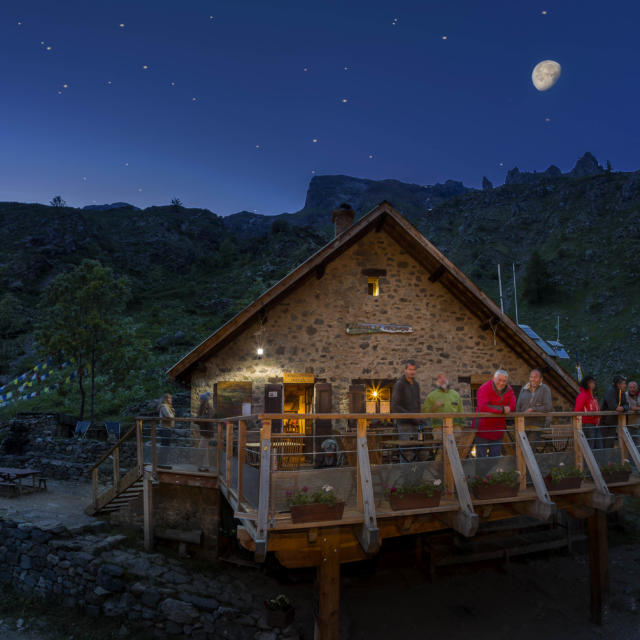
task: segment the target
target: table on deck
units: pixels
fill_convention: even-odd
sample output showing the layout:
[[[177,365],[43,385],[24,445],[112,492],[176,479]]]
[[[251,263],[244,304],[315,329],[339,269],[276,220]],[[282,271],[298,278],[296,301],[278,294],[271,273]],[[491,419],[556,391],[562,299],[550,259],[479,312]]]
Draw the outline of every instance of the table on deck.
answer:
[[[27,468],[23,469],[19,468],[0,467],[0,487],[9,488],[15,491],[17,495],[21,495],[25,489],[31,492],[36,492],[36,476],[41,472],[37,470]],[[32,478],[32,482],[31,486],[25,486],[22,484],[22,480],[30,477]]]

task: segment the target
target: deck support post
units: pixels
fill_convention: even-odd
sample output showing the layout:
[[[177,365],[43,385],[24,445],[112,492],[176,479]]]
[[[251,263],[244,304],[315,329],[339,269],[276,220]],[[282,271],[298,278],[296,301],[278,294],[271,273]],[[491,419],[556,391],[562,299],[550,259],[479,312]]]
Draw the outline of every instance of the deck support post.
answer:
[[[516,417],[515,424],[517,467],[521,474],[520,479],[520,490],[526,490],[526,477],[528,469],[536,494],[537,498],[534,502],[521,504],[515,508],[519,511],[542,521],[547,521],[556,513],[556,505],[551,500],[525,430],[524,417]]]
[[[582,428],[582,422],[580,417],[573,417],[574,445],[577,451],[575,455],[580,455],[586,464],[591,474],[595,489],[592,493],[585,495],[584,502],[586,505],[602,511],[610,511],[615,505],[615,497],[609,490],[602,476],[601,471]]]
[[[448,525],[466,537],[472,537],[476,533],[479,522],[478,516],[474,511],[468,485],[462,467],[453,431],[453,418],[444,418],[443,443],[445,478],[445,484],[449,473],[455,487],[460,509],[453,514],[443,516]]]
[[[271,420],[263,419],[260,434],[260,473],[259,500],[257,516],[257,536],[255,542],[255,558],[257,562],[262,562],[266,559],[267,545],[267,540],[268,518],[270,499],[270,476],[271,454],[271,429],[272,425]]]
[[[358,491],[358,506],[362,509],[364,521],[361,530],[356,531],[356,535],[365,553],[370,554],[377,552],[380,546],[379,531],[377,524],[376,514],[367,437],[367,419],[358,419],[357,424],[357,469]]]
[[[153,547],[153,510],[152,487],[152,475],[148,472],[144,472],[143,479],[143,505],[144,527],[144,545],[145,551],[151,551]]]
[[[336,544],[337,540],[326,537],[323,541],[323,550],[321,562],[317,569],[318,593],[318,609],[316,618],[314,640],[339,640],[339,613],[340,591],[340,563],[339,550]]]
[[[596,510],[594,514],[588,518],[589,557],[590,579],[590,601],[591,619],[593,623],[601,625],[608,609],[609,591],[609,576],[607,530],[606,514],[600,510]]]

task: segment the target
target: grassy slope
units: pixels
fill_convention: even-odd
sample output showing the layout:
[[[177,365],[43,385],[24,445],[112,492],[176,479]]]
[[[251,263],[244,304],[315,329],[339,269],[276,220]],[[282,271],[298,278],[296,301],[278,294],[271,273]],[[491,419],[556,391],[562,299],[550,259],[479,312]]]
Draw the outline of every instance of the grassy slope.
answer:
[[[23,304],[25,320],[22,333],[1,336],[2,374],[18,374],[38,360],[33,350],[30,330],[37,319],[40,292],[55,274],[87,257],[97,258],[131,279],[135,295],[129,309],[140,336],[154,345],[136,377],[139,382],[124,389],[106,385],[98,403],[100,417],[117,417],[125,407],[157,395],[166,387],[164,372],[167,367],[326,242],[329,225],[307,226],[286,225],[279,233],[267,231],[269,220],[255,219],[262,235],[254,237],[209,211],[156,207],[137,212],[129,210],[93,212],[14,203],[0,203],[0,223],[5,231],[0,276],[3,291],[10,291]],[[552,271],[551,293],[544,305],[530,306],[520,297],[520,321],[531,325],[546,338],[555,337],[556,314],[561,316],[561,338],[571,353],[580,355],[584,370],[594,371],[604,384],[613,372],[640,373],[633,337],[640,331],[638,317],[640,289],[637,274],[640,220],[640,174],[613,173],[574,179],[566,177],[542,180],[532,185],[508,185],[488,191],[473,191],[442,201],[430,210],[420,209],[416,185],[408,185],[405,199],[401,183],[368,183],[355,204],[360,216],[377,200],[388,199],[492,297],[497,300],[497,261],[503,264],[506,311],[512,314],[511,262],[515,262],[520,285],[531,249],[536,246]],[[324,199],[327,219],[340,193],[340,180],[318,182],[306,209],[297,214],[306,220],[317,219]],[[26,403],[29,409],[56,409],[74,412],[78,401],[73,390],[65,396],[50,394]],[[15,413],[18,403],[0,413]],[[253,222],[249,214],[243,222]]]

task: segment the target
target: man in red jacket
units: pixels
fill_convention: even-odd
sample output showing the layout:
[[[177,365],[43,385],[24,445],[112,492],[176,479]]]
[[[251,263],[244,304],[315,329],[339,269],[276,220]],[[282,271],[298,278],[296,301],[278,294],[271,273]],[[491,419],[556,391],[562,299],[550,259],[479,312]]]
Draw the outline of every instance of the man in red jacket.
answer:
[[[504,415],[515,410],[516,400],[514,392],[508,384],[508,374],[505,370],[499,369],[495,373],[492,379],[480,386],[477,393],[476,411],[480,413],[492,413]],[[475,439],[476,457],[495,457],[501,454],[501,443],[506,427],[506,421],[504,417],[496,418],[483,418],[476,420],[477,432]]]

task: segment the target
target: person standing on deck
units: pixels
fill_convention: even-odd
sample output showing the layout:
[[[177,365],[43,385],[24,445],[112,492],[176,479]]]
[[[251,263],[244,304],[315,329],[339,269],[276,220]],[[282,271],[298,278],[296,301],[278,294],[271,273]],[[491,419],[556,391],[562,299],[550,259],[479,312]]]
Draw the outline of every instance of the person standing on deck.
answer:
[[[172,398],[171,394],[167,393],[163,395],[158,407],[160,422],[159,437],[160,441],[160,445],[166,447],[170,446],[172,435],[172,430],[175,424],[175,411],[172,402]]]
[[[463,411],[462,402],[460,396],[456,390],[450,388],[448,379],[444,373],[442,372],[436,374],[434,381],[436,388],[428,394],[422,407],[422,413],[459,413]],[[441,443],[443,438],[443,421],[439,419],[432,419],[432,432],[434,443]],[[459,441],[464,423],[462,419],[458,418],[454,420],[454,434],[456,442]]]
[[[580,388],[580,392],[576,400],[574,408],[574,412],[587,412],[591,411],[596,412],[600,411],[599,403],[595,396],[596,382],[592,376],[588,375],[582,378],[579,384]],[[602,448],[602,438],[599,425],[600,421],[600,416],[582,416],[583,429],[592,449]]]
[[[200,394],[199,398],[200,402],[197,413],[197,418],[206,418],[211,419],[215,417],[212,399],[212,393],[208,391]],[[207,422],[196,422],[198,428],[200,440],[199,441],[198,448],[208,448],[210,439],[213,438],[213,423]]]
[[[508,374],[504,369],[499,369],[494,374],[493,378],[480,386],[477,392],[477,405],[476,412],[481,413],[491,413],[505,415],[515,410],[516,404],[515,394],[508,382]],[[504,417],[498,418],[483,418],[477,420],[477,433],[475,439],[476,457],[498,457],[501,452],[501,443],[506,427],[506,421]]]
[[[533,412],[542,413],[547,413],[553,410],[551,391],[548,386],[544,384],[542,373],[539,369],[533,369],[530,373],[529,382],[521,389],[516,406],[516,412],[521,413],[529,413]],[[545,427],[550,423],[550,419],[542,417],[525,418],[525,426]]]
[[[640,387],[636,381],[629,381],[626,394],[626,398],[629,409],[627,410],[634,412],[640,412]]]
[[[420,387],[415,377],[417,370],[416,360],[408,359],[405,364],[404,372],[394,385],[391,400],[390,413],[420,413]],[[415,419],[397,420],[396,425],[399,440],[417,440],[420,421]],[[417,459],[415,449],[399,448],[401,462],[411,462]]]
[[[627,382],[625,377],[621,375],[614,376],[612,387],[608,388],[603,397],[601,405],[601,411],[614,411],[621,413],[628,411],[629,405],[625,391],[626,391]],[[601,427],[603,443],[604,448],[610,448],[614,447],[617,441],[617,428],[618,420],[617,416],[603,416],[601,423]]]

